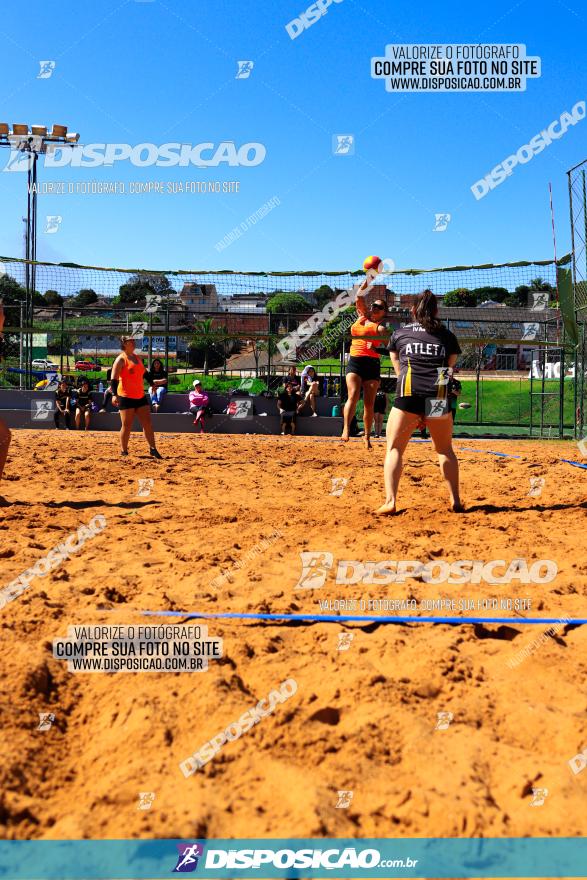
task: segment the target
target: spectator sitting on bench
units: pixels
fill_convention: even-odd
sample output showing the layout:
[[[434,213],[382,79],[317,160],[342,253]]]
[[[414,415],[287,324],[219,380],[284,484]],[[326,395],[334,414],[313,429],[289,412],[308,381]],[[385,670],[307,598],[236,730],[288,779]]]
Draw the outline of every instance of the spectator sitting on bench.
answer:
[[[295,435],[297,412],[300,401],[301,395],[296,384],[287,378],[284,388],[278,396],[277,401],[280,417],[281,435],[286,435],[288,426],[291,435]]]
[[[194,425],[200,425],[200,433],[204,433],[204,418],[209,401],[209,395],[203,390],[201,381],[196,379],[193,383],[194,390],[189,393],[190,411],[194,417]]]
[[[54,417],[55,427],[59,430],[60,422],[60,417],[63,416],[65,429],[70,430],[71,424],[70,395],[70,390],[67,382],[63,379],[58,382],[58,387],[55,393],[55,405]]]
[[[75,406],[75,420],[76,428],[80,429],[82,414],[84,418],[84,430],[88,431],[90,424],[90,418],[92,410],[92,405],[90,387],[90,382],[86,379],[82,379],[76,395]]]
[[[309,400],[312,411],[312,417],[317,417],[316,406],[316,399],[320,393],[320,381],[313,366],[309,365],[304,368],[301,377],[301,392],[303,399],[298,406],[297,411],[300,414]]]
[[[300,387],[300,378],[297,374],[295,365],[293,365],[288,369],[288,373],[284,384],[291,383],[296,386],[299,391]]]
[[[144,378],[149,384],[149,392],[154,411],[158,412],[160,406],[167,391],[168,377],[168,372],[164,367],[162,361],[158,358],[154,358],[151,364],[150,370],[146,372]]]

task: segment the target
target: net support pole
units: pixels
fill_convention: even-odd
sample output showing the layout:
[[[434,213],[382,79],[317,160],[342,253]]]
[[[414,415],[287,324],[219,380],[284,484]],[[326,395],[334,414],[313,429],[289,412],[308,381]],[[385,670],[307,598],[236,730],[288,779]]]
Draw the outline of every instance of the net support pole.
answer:
[[[576,285],[576,268],[575,245],[575,236],[573,210],[573,197],[571,171],[567,172],[568,180],[569,209],[570,213],[571,244],[571,259],[572,277],[573,285]]]
[[[343,401],[344,393],[343,386],[344,376],[345,354],[346,341],[343,333],[341,349],[340,362],[340,385],[339,390],[340,402],[341,408],[343,405]]]
[[[529,435],[531,439],[533,432],[533,389],[534,367],[534,353],[532,350],[530,369],[530,396],[529,419]]]
[[[564,391],[565,369],[565,354],[564,343],[565,337],[564,326],[563,329],[563,345],[560,350],[559,393],[559,439],[563,439],[564,415]]]
[[[584,242],[587,242],[587,200],[586,179],[586,175],[585,170],[582,170],[582,183],[583,205],[583,212],[584,234]],[[586,259],[585,273],[584,277],[587,277],[587,247],[584,251],[585,261]],[[574,242],[571,243],[574,249]]]
[[[151,312],[149,315],[149,327],[148,350],[148,359],[149,367],[152,363],[153,359],[153,315]]]
[[[23,358],[24,354],[23,347],[23,339],[24,335],[22,331],[19,334],[19,389],[22,390],[23,388]],[[20,327],[23,328],[23,323],[24,305],[22,301],[20,303]]]
[[[166,304],[165,319],[165,368],[167,372],[169,369],[169,331],[170,327],[169,310],[169,306],[170,305]]]
[[[64,346],[64,339],[65,317],[65,308],[62,302],[60,309],[60,373],[63,377]]]

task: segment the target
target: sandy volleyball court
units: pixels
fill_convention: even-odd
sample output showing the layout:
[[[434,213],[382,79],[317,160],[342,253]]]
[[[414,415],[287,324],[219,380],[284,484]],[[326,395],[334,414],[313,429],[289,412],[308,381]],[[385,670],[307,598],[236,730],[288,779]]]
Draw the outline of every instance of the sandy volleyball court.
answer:
[[[360,444],[259,436],[160,436],[163,463],[149,460],[144,442],[133,434],[130,459],[120,462],[115,435],[15,432],[3,493],[10,504],[0,509],[0,552],[3,587],[99,513],[107,526],[76,553],[0,610],[1,699],[0,833],[9,838],[104,838],[573,836],[586,834],[587,769],[574,775],[567,762],[587,747],[587,627],[561,624],[551,636],[542,637],[548,626],[343,623],[231,620],[209,621],[209,633],[223,639],[224,656],[202,673],[72,673],[51,654],[51,642],[76,624],[145,624],[144,610],[321,613],[327,601],[411,600],[419,610],[369,612],[419,614],[422,600],[485,600],[488,609],[452,612],[459,615],[568,618],[587,617],[587,472],[558,461],[579,456],[574,443],[458,441],[462,470],[465,515],[450,515],[430,444],[410,444],[398,516],[381,520],[371,513],[382,501],[382,444],[367,454]],[[369,583],[369,561],[515,560],[555,562],[558,574],[549,583],[428,583],[416,576],[399,583]],[[288,679],[296,680],[298,691],[186,779],[177,765]],[[331,554],[322,586],[300,589],[301,552]],[[357,583],[334,582],[341,559],[366,565]],[[150,810],[137,810],[139,792],[156,794]],[[51,729],[38,731],[39,713],[54,713]],[[511,599],[513,610],[491,610],[492,599]],[[348,479],[341,495],[332,495],[332,479]],[[339,633],[352,633],[348,650],[339,650]],[[538,788],[549,790],[541,806],[531,806]],[[348,807],[337,806],[340,791],[353,792]],[[137,495],[140,480],[151,480],[150,494]],[[528,495],[537,478],[545,480],[538,494]],[[521,457],[489,456],[487,449]]]

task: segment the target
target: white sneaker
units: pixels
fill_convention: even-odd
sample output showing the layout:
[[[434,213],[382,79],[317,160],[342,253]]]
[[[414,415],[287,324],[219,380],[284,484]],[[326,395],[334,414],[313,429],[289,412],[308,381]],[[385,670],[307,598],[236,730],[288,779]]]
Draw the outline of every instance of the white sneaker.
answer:
[[[317,413],[313,413],[312,416],[313,417],[318,417]]]

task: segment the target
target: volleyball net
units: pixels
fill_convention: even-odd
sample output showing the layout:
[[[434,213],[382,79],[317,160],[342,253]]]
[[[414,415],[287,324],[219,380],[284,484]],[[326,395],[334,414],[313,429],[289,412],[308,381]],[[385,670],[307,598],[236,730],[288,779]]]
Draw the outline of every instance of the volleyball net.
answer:
[[[138,348],[151,360],[157,355],[174,374],[170,384],[183,392],[194,369],[220,377],[264,376],[270,390],[291,364],[316,363],[322,374],[340,378],[336,388],[343,389],[344,356],[348,353],[356,287],[365,277],[363,270],[264,272],[155,270],[111,268],[37,262],[0,257],[0,293],[6,316],[0,378],[0,387],[34,388],[42,380],[47,361],[62,374],[82,371],[97,383],[106,380],[106,370],[120,350],[120,335],[135,336]],[[384,299],[388,305],[390,330],[408,321],[414,297],[428,287],[440,298],[440,318],[457,336],[463,349],[458,368],[476,375],[474,418],[478,423],[506,418],[511,422],[572,426],[575,412],[579,412],[581,430],[587,401],[585,325],[575,323],[571,255],[558,260],[530,261],[430,269],[406,269],[384,272],[374,278],[366,300]],[[516,409],[504,417],[496,402],[489,414],[490,386],[481,387],[488,370],[519,380]],[[381,375],[391,376],[390,362],[384,358]]]
[[[128,313],[152,315],[158,330],[167,333],[165,314],[169,312],[175,329],[182,334],[201,318],[211,317],[217,325],[224,319],[231,332],[285,334],[302,319],[335,300],[341,292],[350,290],[364,278],[363,270],[275,272],[193,271],[167,271],[90,267],[69,263],[55,264],[0,257],[0,295],[4,301],[8,328],[52,332],[57,328],[45,326],[64,316],[66,324],[80,329],[85,318],[89,334],[126,323]],[[428,287],[449,307],[459,310],[455,317],[476,323],[476,337],[490,318],[504,326],[504,338],[523,341],[526,312],[532,312],[532,319],[544,324],[554,320],[557,303],[557,268],[553,260],[431,269],[404,269],[383,273],[375,278],[371,295],[385,298],[391,311],[408,310],[413,296]],[[502,315],[483,315],[483,309],[500,308]],[[559,261],[559,268],[570,264],[570,256]],[[254,328],[249,319],[253,315],[258,319]]]

